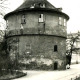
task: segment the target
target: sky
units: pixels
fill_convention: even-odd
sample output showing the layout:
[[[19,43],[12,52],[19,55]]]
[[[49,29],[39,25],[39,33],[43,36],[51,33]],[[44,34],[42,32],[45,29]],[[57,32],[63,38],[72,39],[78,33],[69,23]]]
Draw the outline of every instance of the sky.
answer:
[[[78,0],[47,0],[56,7],[58,7],[56,8],[62,7],[63,10],[62,11],[67,14],[70,18],[67,24],[67,32],[70,33],[71,32],[72,33],[80,31],[80,1]],[[22,1],[24,0],[19,0],[13,1],[15,0],[9,0],[8,4],[9,10],[8,8],[7,12],[11,11],[15,9],[24,2]]]
[[[62,7],[63,8],[63,12],[67,14],[67,16],[68,14],[70,18],[67,24],[67,32],[70,33],[70,32],[73,33],[80,31],[80,0],[47,0],[50,2],[56,7]]]

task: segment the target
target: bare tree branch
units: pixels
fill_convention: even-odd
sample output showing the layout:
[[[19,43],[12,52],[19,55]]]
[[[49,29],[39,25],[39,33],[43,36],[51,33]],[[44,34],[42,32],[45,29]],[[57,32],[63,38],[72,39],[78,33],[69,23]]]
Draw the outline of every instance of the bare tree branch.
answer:
[[[7,4],[5,3],[9,0],[0,0],[0,15],[4,16],[5,14],[5,9],[7,8]]]
[[[0,4],[4,4],[5,1],[9,1],[7,0],[0,0]]]
[[[67,49],[67,53],[68,55],[66,56],[70,56],[69,59],[70,57],[69,61],[70,59],[69,63],[71,63],[71,58],[74,51],[77,55],[77,53],[80,48],[76,46],[75,45],[76,42],[80,40],[79,35],[80,37],[79,33],[80,34],[79,32],[74,34],[69,34],[67,40],[67,45],[66,43]]]

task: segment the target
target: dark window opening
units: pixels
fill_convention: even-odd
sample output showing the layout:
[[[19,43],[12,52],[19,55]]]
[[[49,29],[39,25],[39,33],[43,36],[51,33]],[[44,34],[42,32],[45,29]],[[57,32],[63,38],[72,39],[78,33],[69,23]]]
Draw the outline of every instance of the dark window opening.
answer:
[[[54,52],[58,51],[58,49],[57,45],[54,45]]]
[[[41,18],[41,13],[40,16],[39,18]]]

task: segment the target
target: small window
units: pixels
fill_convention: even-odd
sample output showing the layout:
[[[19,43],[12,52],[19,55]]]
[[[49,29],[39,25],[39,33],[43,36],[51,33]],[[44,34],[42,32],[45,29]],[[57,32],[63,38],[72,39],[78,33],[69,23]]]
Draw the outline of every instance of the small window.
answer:
[[[42,18],[42,15],[40,14],[39,18]]]
[[[21,22],[23,24],[27,23],[26,22],[25,15],[22,15]]]
[[[64,21],[64,26],[67,26],[67,22],[65,18]]]
[[[44,22],[43,18],[43,14],[40,14],[39,17],[39,22]]]
[[[59,51],[56,49],[58,49],[57,45],[54,45],[54,52],[55,52]]]
[[[45,8],[45,4],[39,3],[39,5],[41,8]]]
[[[62,25],[62,19],[63,18],[59,17],[59,25]]]

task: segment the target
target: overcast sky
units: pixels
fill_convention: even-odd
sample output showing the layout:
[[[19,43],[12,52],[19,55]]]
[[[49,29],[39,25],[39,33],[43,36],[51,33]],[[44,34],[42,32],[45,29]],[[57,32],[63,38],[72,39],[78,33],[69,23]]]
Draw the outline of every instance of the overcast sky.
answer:
[[[72,32],[76,32],[80,31],[80,1],[78,0],[47,0],[56,7],[62,7],[63,8],[63,12],[69,15],[70,18],[67,25],[67,31],[68,33]],[[11,10],[13,10],[20,5],[23,1],[24,0],[19,0],[13,1],[15,0],[10,0],[8,6],[9,6]]]
[[[64,12],[69,15],[70,18],[67,25],[67,29],[68,33],[71,32],[76,32],[80,31],[80,0],[49,0],[51,3],[57,7],[62,7],[63,8],[63,12]]]

